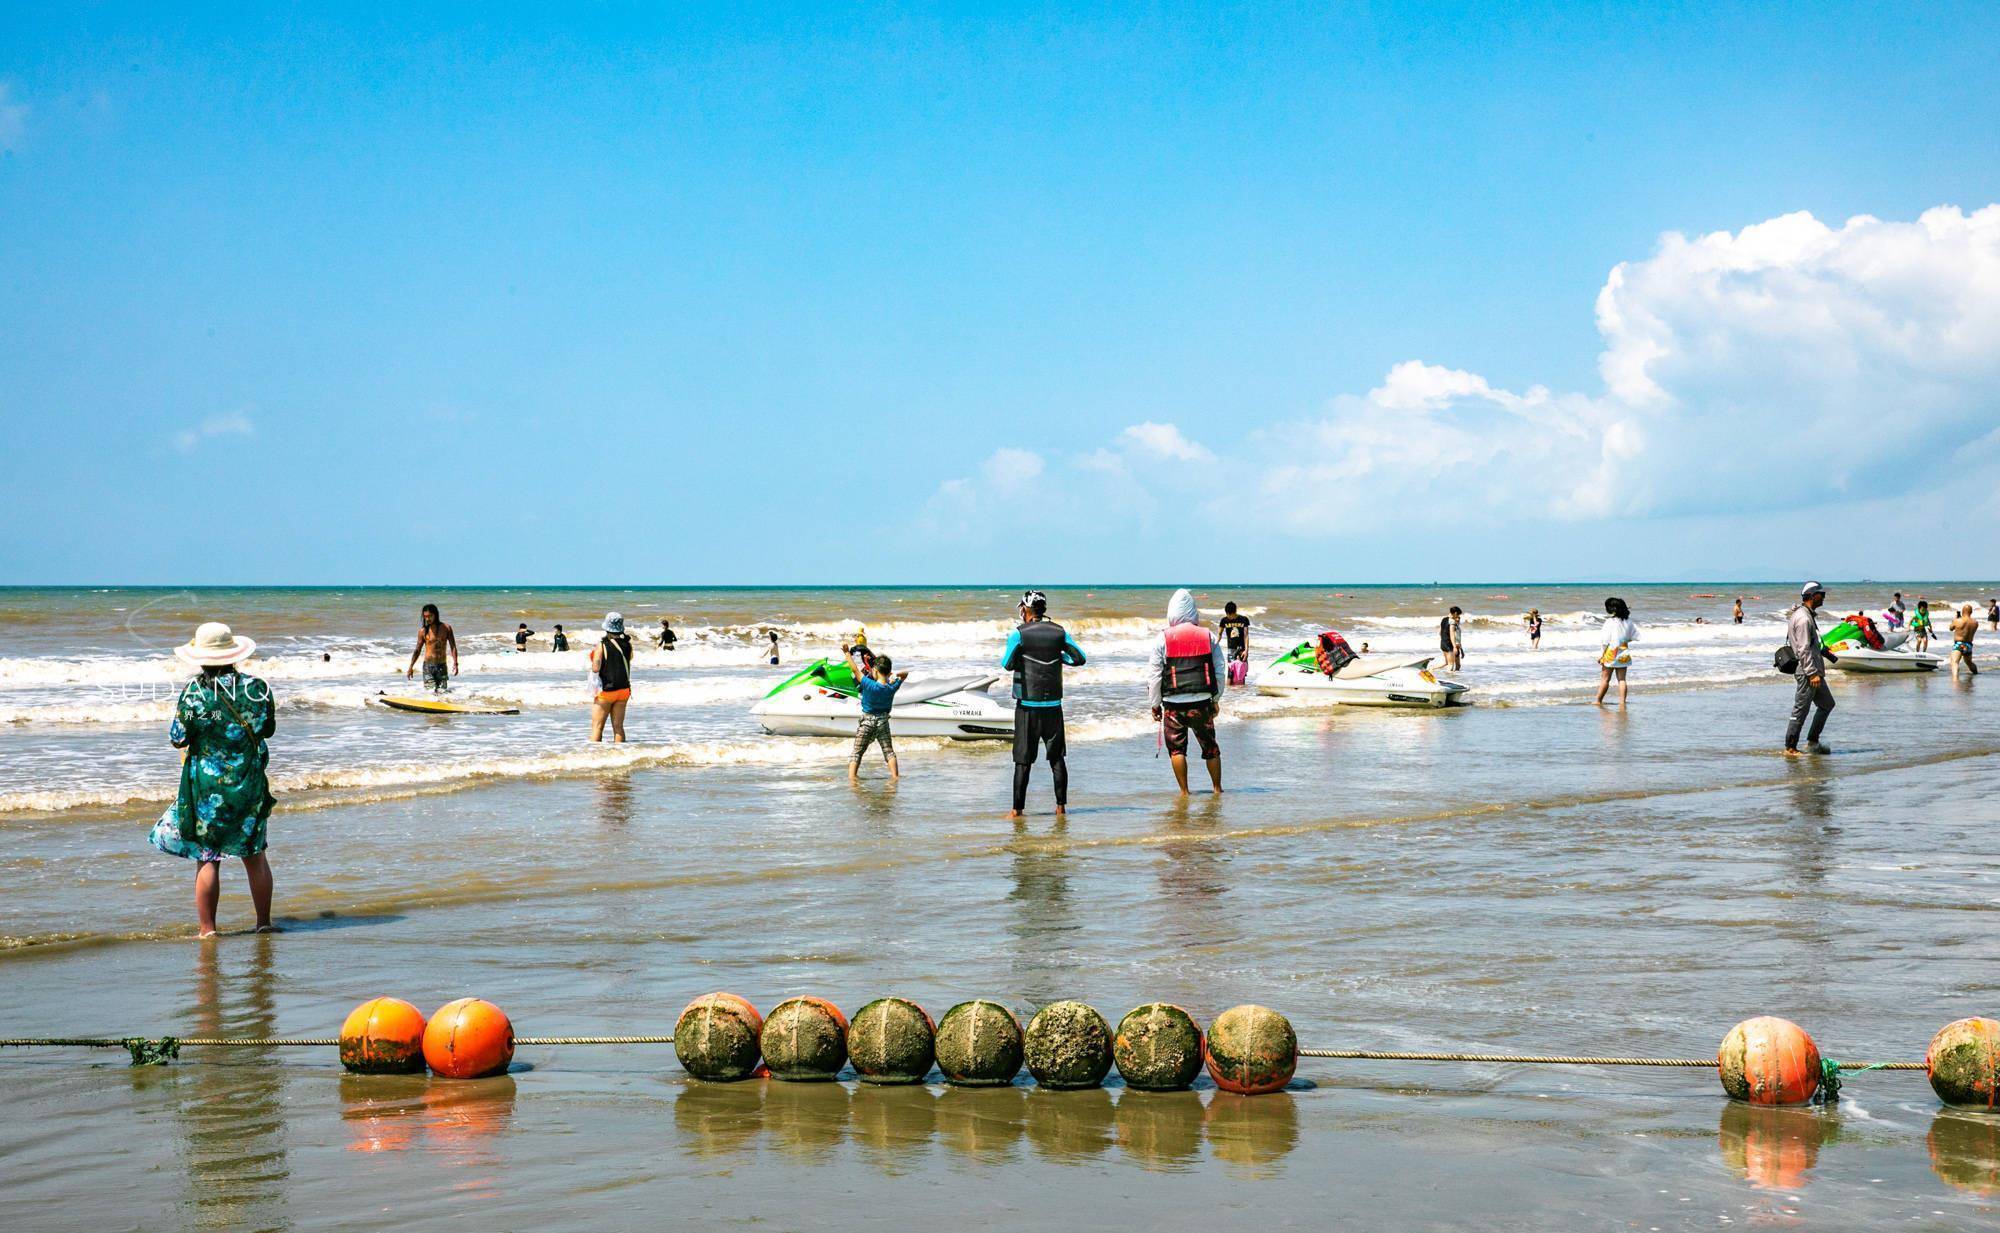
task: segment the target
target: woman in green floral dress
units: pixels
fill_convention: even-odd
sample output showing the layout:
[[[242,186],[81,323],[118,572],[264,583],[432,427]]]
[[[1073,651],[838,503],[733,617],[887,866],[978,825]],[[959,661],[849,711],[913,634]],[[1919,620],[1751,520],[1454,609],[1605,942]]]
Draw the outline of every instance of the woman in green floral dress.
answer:
[[[275,702],[266,682],[236,669],[256,648],[250,639],[232,634],[226,624],[203,623],[189,644],[175,648],[176,655],[202,672],[181,691],[169,735],[172,745],[185,750],[177,799],[152,829],[150,841],[159,851],[197,861],[195,892],[200,937],[215,935],[221,863],[228,856],[241,857],[253,899],[259,932],[271,932],[272,874],[265,854],[267,821],[274,802],[266,775],[268,751],[265,741],[275,730]]]

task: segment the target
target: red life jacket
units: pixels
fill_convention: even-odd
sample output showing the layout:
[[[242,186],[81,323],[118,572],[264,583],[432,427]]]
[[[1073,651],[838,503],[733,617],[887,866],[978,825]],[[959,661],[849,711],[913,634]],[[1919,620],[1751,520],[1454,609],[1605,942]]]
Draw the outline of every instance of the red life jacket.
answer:
[[[1343,637],[1335,631],[1326,631],[1320,635],[1315,650],[1315,656],[1318,668],[1325,675],[1332,676],[1357,657]]]
[[[1219,688],[1213,672],[1213,640],[1208,631],[1195,624],[1181,624],[1168,627],[1164,635],[1165,657],[1161,676],[1162,696],[1199,692],[1215,695]]]

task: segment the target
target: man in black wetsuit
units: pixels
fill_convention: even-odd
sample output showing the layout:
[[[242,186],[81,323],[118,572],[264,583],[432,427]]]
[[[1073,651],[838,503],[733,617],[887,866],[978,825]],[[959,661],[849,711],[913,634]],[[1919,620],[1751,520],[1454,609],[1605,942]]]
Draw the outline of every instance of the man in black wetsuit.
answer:
[[[1015,714],[1013,793],[1010,820],[1022,817],[1029,777],[1039,746],[1046,745],[1053,781],[1057,816],[1065,815],[1068,783],[1062,704],[1062,670],[1064,665],[1079,666],[1085,663],[1085,655],[1060,625],[1046,618],[1047,598],[1039,591],[1024,592],[1019,609],[1023,621],[1010,636],[1000,666],[1014,674],[1013,694],[1018,703]]]

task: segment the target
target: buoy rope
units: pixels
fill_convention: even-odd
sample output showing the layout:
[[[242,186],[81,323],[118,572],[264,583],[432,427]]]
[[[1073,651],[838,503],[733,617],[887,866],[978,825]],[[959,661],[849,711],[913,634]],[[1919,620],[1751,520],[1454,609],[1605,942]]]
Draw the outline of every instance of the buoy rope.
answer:
[[[1300,1057],[1367,1060],[1599,1066],[1620,1066],[1715,1069],[1718,1064],[1715,1058],[1658,1058],[1434,1052],[1397,1052],[1358,1050],[1333,1050],[1300,1048]],[[1925,1062],[1829,1063],[1839,1072],[1855,1072],[1869,1070],[1926,1070]]]
[[[1718,1065],[1714,1058],[1662,1058],[1316,1049],[1300,1048],[1300,1057],[1328,1059],[1542,1065],[1607,1066],[1713,1069]],[[337,1047],[338,1037],[42,1037],[0,1038],[0,1047],[50,1047],[125,1048],[133,1054],[135,1063],[174,1058],[182,1047],[260,1048],[265,1047]],[[620,1036],[524,1036],[515,1038],[516,1046],[603,1046],[672,1044],[673,1035]],[[1875,1070],[1914,1071],[1927,1070],[1926,1062],[1835,1062],[1829,1059],[1822,1063],[1827,1074],[1854,1073]]]
[[[0,1047],[65,1046],[80,1047],[128,1047],[131,1042],[156,1043],[173,1042],[183,1047],[336,1047],[340,1042],[339,1037],[168,1037],[80,1037],[0,1038]],[[592,1036],[516,1037],[514,1043],[519,1046],[672,1044],[673,1035],[646,1036]]]

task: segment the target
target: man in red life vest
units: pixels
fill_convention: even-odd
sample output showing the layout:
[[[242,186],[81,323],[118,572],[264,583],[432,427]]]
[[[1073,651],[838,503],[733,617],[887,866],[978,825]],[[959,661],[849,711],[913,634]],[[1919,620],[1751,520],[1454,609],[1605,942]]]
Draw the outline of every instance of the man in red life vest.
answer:
[[[1184,588],[1175,592],[1168,606],[1168,627],[1150,652],[1148,695],[1153,717],[1163,723],[1164,738],[1181,795],[1188,795],[1186,752],[1190,731],[1197,739],[1215,791],[1222,793],[1220,750],[1214,734],[1218,703],[1227,681],[1227,659],[1221,642],[1200,623],[1192,592]]]

